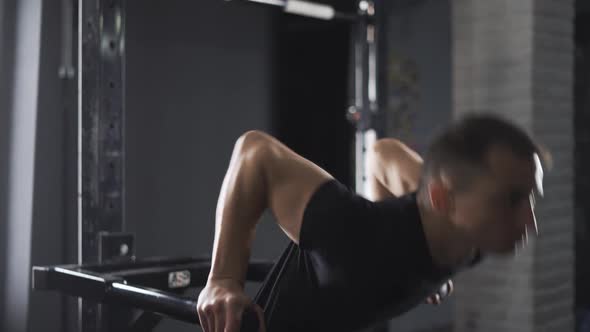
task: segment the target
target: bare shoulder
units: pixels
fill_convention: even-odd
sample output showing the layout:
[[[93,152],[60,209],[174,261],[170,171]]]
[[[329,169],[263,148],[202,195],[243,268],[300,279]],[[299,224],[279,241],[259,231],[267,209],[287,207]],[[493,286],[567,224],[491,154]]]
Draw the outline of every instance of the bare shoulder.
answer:
[[[311,161],[298,154],[276,138],[269,134],[259,130],[247,131],[241,136],[242,144],[256,147],[250,151],[256,151],[263,170],[264,180],[266,184],[267,204],[281,228],[294,242],[299,243],[299,234],[305,208],[312,195],[322,183],[333,179],[332,175]]]
[[[420,158],[419,154],[402,141],[396,138],[382,138],[373,143],[372,151],[377,154],[404,154],[409,156],[413,158]]]

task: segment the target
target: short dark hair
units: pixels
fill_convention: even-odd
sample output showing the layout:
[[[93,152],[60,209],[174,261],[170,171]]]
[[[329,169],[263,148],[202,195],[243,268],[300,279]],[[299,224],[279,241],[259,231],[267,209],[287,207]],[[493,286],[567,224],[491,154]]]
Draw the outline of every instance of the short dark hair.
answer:
[[[487,169],[486,158],[487,153],[492,146],[500,146],[508,149],[516,155],[525,158],[532,158],[536,152],[543,161],[548,162],[548,154],[536,144],[532,138],[522,129],[499,116],[489,113],[470,113],[447,127],[434,139],[425,155],[423,169],[423,173],[420,186],[423,187],[430,179],[438,177],[443,173],[451,180],[454,190],[462,191],[468,187],[474,175],[480,174]]]

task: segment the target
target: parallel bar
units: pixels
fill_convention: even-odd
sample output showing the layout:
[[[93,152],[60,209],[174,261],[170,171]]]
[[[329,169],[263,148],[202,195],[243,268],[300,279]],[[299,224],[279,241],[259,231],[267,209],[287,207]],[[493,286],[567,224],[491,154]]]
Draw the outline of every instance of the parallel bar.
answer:
[[[94,301],[103,301],[108,283],[121,280],[99,275],[88,271],[78,270],[55,266],[57,267],[33,267],[32,288],[37,291],[40,290],[56,290],[62,293],[87,299]]]
[[[114,282],[105,294],[105,301],[120,304],[126,304],[130,306],[137,307],[152,312],[159,313],[171,318],[178,320],[195,324],[199,323],[198,316],[196,310],[197,306],[197,302],[189,298],[185,298],[160,291]]]
[[[161,292],[182,293],[188,289],[201,287],[205,285],[211,261],[202,259],[152,259],[130,264],[125,263],[111,264],[106,266],[94,265],[79,266],[73,265],[42,267],[32,267],[32,288],[37,291],[42,290],[55,290],[61,293],[82,298],[86,304],[90,306],[109,301],[111,283],[117,282],[127,285],[133,285],[137,288],[153,290],[152,295]],[[133,296],[120,302],[112,300],[111,304],[117,306],[109,311],[115,315],[120,313],[125,314],[116,322],[104,322],[103,328],[116,330],[140,328],[156,324],[158,320],[148,313],[139,316],[127,315],[130,310],[120,306],[124,303],[143,310],[158,312],[149,301],[147,306],[143,304],[142,300],[137,301]],[[246,282],[262,282],[274,265],[270,262],[258,261],[249,264]],[[178,272],[188,272],[188,279],[178,284],[174,277]],[[100,313],[112,308],[102,306]],[[180,311],[188,309],[185,307],[180,307]],[[172,316],[165,311],[166,316]],[[168,296],[176,296],[174,293]],[[112,325],[117,322],[117,326]]]
[[[110,276],[123,278],[131,283],[162,289],[169,288],[169,280],[171,273],[182,271],[187,271],[190,275],[190,284],[185,287],[196,287],[206,282],[211,266],[209,261],[205,262],[194,262],[187,264],[182,264],[170,266],[162,266],[126,269],[109,273]],[[274,264],[270,262],[254,262],[249,264],[247,275],[247,281],[254,282],[263,282]]]
[[[139,281],[143,281],[142,286],[158,284],[165,284],[161,287],[148,286],[153,288],[164,289],[168,288],[167,278],[171,272],[189,270],[195,280],[183,288],[203,286],[210,267],[210,260],[197,258],[175,259],[167,259],[157,258],[155,259],[147,259],[131,263],[104,264],[106,265],[91,264],[79,266],[75,265],[67,265],[43,267],[34,266],[32,270],[34,290],[59,290],[73,288],[80,288],[83,295],[86,290],[93,292],[94,282],[123,281],[135,284]],[[249,263],[246,282],[263,282],[275,263],[268,261],[253,261]],[[162,278],[167,281],[161,283]],[[200,275],[202,278],[194,278]]]
[[[80,267],[86,270],[102,273],[106,273],[117,272],[125,270],[136,270],[146,268],[159,268],[176,266],[186,264],[196,264],[210,261],[210,257],[201,257],[193,258],[187,257],[177,258],[155,257],[150,258],[145,258],[139,259],[129,262],[113,262],[90,264],[86,264]]]
[[[124,304],[151,312],[163,315],[170,318],[194,324],[200,324],[196,309],[198,304],[195,300],[156,290],[129,285],[123,283],[115,282],[108,289],[105,295],[105,302],[109,303]],[[248,310],[243,314],[240,332],[254,332],[258,331],[258,319],[256,314],[252,310]]]
[[[199,320],[196,310],[197,302],[193,299],[177,295],[173,293],[129,284],[121,278],[86,271],[77,266],[71,266],[65,267],[56,266],[52,267],[33,267],[33,290],[56,290],[72,296],[80,297],[93,303],[98,302],[120,306],[123,305],[155,313],[178,320],[199,325]],[[248,311],[244,313],[241,331],[256,331],[258,326],[257,316],[254,312]],[[124,321],[116,326],[120,328],[125,326]],[[110,324],[102,327],[113,327]]]

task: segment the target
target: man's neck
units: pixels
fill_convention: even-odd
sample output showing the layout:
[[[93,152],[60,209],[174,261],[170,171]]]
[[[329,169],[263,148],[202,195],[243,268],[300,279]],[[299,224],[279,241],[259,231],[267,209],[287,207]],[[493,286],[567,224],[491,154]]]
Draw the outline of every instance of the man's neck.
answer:
[[[476,249],[463,237],[459,233],[454,226],[448,219],[442,218],[433,211],[428,203],[424,204],[418,196],[417,203],[425,235],[431,255],[436,265],[443,268],[454,268],[463,265],[474,256]]]

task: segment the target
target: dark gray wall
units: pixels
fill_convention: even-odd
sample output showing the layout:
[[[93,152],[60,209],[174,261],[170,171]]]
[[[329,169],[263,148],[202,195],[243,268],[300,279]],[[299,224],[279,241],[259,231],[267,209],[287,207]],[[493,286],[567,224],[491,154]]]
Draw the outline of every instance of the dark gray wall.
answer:
[[[418,1],[397,1],[386,2],[387,17],[385,43],[384,65],[381,69],[385,80],[383,93],[386,128],[386,136],[400,138],[422,154],[436,131],[451,120],[451,37],[450,32],[451,22],[449,1],[428,0]],[[431,327],[450,326],[453,301],[452,296],[439,306],[423,305],[403,316],[392,320],[390,327],[395,332],[427,331]]]
[[[386,135],[398,137],[420,152],[426,148],[434,133],[451,120],[451,30],[450,4],[448,0],[439,1],[429,0],[410,1],[396,0],[385,3],[387,15],[385,51],[381,73],[384,79],[383,103],[387,124]]]
[[[251,129],[270,130],[272,93],[272,14],[259,6],[247,6],[215,0],[187,1],[183,0],[153,1],[129,1],[127,11],[127,42],[127,216],[130,230],[136,234],[138,256],[192,256],[211,253],[214,228],[214,214],[218,193],[227,167],[234,142],[244,131]],[[259,230],[252,256],[264,258],[276,258],[287,239],[269,220],[265,220]],[[157,330],[194,331],[194,327],[166,320]]]
[[[585,0],[577,0],[575,1],[576,9],[579,12],[589,12],[590,10],[590,2],[589,2]]]

